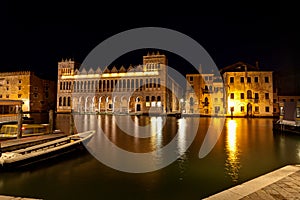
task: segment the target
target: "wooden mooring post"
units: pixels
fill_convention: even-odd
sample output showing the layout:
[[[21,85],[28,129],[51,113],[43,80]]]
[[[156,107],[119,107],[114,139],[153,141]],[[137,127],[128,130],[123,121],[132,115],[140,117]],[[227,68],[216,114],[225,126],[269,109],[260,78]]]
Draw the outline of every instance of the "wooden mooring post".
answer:
[[[51,109],[49,112],[49,132],[50,134],[53,133],[54,125],[54,111]]]
[[[19,109],[18,114],[17,120],[18,118],[17,122],[18,121],[17,139],[23,138],[22,137],[22,127],[23,119],[22,121],[23,117],[23,113],[22,109]]]

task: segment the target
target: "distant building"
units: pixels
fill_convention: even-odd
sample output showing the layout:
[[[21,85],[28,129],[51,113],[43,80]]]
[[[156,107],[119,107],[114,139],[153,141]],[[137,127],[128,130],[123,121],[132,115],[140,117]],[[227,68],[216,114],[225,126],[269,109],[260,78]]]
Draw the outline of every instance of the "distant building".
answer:
[[[185,113],[189,114],[214,115],[224,114],[225,110],[224,109],[224,89],[223,82],[221,78],[212,74],[187,74],[186,77],[187,81],[186,98],[186,108]]]
[[[23,104],[22,108],[24,112],[42,112],[47,110],[55,105],[56,97],[56,85],[55,81],[45,80],[38,77],[32,72],[28,71],[21,71],[17,72],[0,72],[0,100],[22,100],[24,104]]]
[[[273,116],[273,80],[272,71],[260,71],[258,66],[254,66],[247,64],[243,62],[239,62],[232,65],[228,66],[224,68],[220,71],[223,76],[225,90],[226,90],[227,97],[225,97],[227,114],[235,116]]]
[[[63,60],[58,63],[57,108],[57,112],[67,112],[92,113],[96,112],[107,113],[162,113],[180,111],[179,97],[182,97],[182,88],[167,74],[167,59],[165,55],[161,55],[158,53],[145,56],[143,56],[143,64],[134,67],[130,65],[127,69],[122,66],[118,69],[114,67],[111,69],[106,68],[103,72],[100,68],[79,68],[79,64],[71,60]]]

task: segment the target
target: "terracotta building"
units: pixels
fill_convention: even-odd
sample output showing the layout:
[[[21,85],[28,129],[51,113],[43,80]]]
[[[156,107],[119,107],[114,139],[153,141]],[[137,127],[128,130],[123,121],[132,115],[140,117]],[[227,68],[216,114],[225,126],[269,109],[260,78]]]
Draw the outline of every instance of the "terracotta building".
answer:
[[[58,63],[57,106],[57,112],[67,112],[92,113],[96,112],[105,113],[163,113],[180,111],[179,97],[182,97],[182,88],[168,74],[166,55],[154,54],[143,56],[143,64],[134,67],[130,66],[126,68],[122,66],[117,69],[116,67],[108,68],[102,71],[100,67],[90,68],[80,68],[80,65],[71,60],[63,60]]]
[[[32,72],[28,71],[21,71],[17,72],[0,72],[0,100],[22,100],[23,102],[22,108],[24,112],[40,112],[47,111],[55,105],[56,97],[56,85],[55,81],[48,80],[42,79],[37,76]]]

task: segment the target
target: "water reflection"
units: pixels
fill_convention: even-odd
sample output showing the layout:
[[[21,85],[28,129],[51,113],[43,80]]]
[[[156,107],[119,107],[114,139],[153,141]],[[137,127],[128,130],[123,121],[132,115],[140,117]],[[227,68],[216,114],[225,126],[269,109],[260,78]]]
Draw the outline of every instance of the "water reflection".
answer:
[[[226,151],[227,156],[225,164],[225,169],[227,173],[231,178],[233,182],[237,182],[239,177],[240,163],[240,151],[237,142],[237,133],[236,128],[237,130],[237,124],[236,120],[232,119],[228,121],[226,125],[227,130],[226,141],[225,145]]]

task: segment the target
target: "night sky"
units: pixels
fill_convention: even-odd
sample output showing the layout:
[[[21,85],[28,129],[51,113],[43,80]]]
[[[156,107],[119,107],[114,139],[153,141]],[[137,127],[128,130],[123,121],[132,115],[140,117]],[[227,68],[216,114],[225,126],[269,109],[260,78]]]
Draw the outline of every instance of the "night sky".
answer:
[[[4,1],[1,11],[1,52],[0,67],[2,71],[31,70],[42,76],[56,79],[57,71],[57,62],[64,58],[71,58],[81,63],[91,50],[104,40],[113,35],[132,28],[152,26],[169,28],[190,36],[206,49],[219,69],[239,61],[243,61],[253,65],[258,61],[261,69],[278,71],[282,74],[295,74],[299,73],[297,69],[300,63],[300,35],[298,18],[293,15],[287,15],[282,9],[280,5],[272,9],[264,7],[256,10],[257,5],[250,7],[243,6],[237,7],[223,8],[222,5],[216,9],[207,9],[203,7],[196,7],[191,6],[189,11],[184,6],[181,12],[179,5],[176,10],[170,9],[166,6],[160,8],[155,1],[141,4],[139,8],[126,8],[119,4],[118,9],[111,6],[99,6],[95,4],[61,3],[54,4],[42,2],[38,5],[26,2],[13,3]],[[142,64],[142,56],[147,52],[143,51],[131,54],[113,64],[119,65]],[[172,54],[169,58],[169,63],[173,64],[183,73],[190,73],[182,69],[185,63]],[[267,13],[265,8],[273,11]]]

